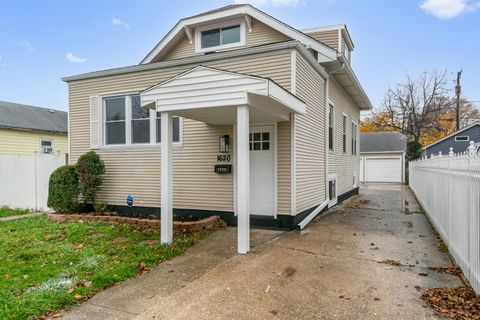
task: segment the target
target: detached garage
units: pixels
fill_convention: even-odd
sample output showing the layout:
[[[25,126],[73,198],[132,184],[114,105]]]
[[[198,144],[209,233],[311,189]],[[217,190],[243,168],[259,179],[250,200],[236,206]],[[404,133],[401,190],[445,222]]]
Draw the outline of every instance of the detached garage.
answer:
[[[372,133],[362,133],[360,137],[360,182],[392,182],[403,183],[405,180],[405,162],[406,138],[403,134],[396,132],[376,132]]]

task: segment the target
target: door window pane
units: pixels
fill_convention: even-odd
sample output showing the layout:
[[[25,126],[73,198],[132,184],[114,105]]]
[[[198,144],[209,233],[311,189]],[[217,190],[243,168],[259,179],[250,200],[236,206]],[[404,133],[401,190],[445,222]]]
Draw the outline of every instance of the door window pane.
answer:
[[[227,44],[233,43],[240,42],[240,27],[238,24],[237,26],[233,26],[221,29],[221,39],[222,45]]]

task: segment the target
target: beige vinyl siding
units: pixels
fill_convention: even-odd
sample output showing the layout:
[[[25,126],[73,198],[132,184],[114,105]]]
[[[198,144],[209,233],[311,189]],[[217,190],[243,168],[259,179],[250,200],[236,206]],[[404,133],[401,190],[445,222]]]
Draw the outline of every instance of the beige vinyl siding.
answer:
[[[277,180],[277,190],[278,194],[277,201],[277,209],[279,214],[290,214],[291,208],[290,196],[291,192],[291,122],[280,122],[277,126],[277,173],[278,171]]]
[[[68,143],[67,134],[56,134],[39,132],[8,129],[0,129],[0,154],[17,155],[31,155],[35,152],[42,152],[41,145],[41,140],[52,140],[53,152],[68,153]]]
[[[355,171],[357,175],[357,185],[359,180],[359,132],[357,129],[357,155],[352,157],[351,149],[352,127],[351,123],[353,119],[359,125],[360,112],[358,108],[335,80],[332,76],[329,82],[330,99],[334,104],[334,152],[329,151],[329,173],[337,173],[337,195],[340,195],[353,189],[353,175]],[[343,153],[342,144],[342,121],[343,113],[347,113],[347,136],[346,153]]]
[[[339,40],[338,38],[339,34],[338,30],[331,30],[327,31],[316,32],[306,33],[318,41],[323,43],[332,48],[338,51],[339,51]]]
[[[325,189],[325,139],[325,81],[302,56],[297,54],[296,65],[297,74],[296,79],[296,95],[307,104],[306,115],[296,115],[295,122],[296,170],[296,211],[298,213],[311,208],[324,202],[326,198]]]
[[[183,119],[183,147],[174,149],[173,162],[174,208],[233,211],[233,175],[220,175],[212,172],[218,150],[218,137],[227,133],[233,138],[232,127],[210,126],[201,122]],[[116,205],[125,205],[127,195],[134,195],[136,206],[159,207],[160,201],[160,146],[147,146],[105,149],[96,150],[106,162],[106,172],[105,181],[100,193],[100,200]],[[75,162],[81,154],[90,150],[89,141],[89,96],[116,92],[141,90],[166,80],[197,65],[187,65],[143,71],[83,80],[74,81],[69,84],[71,144],[71,163]],[[203,63],[202,65],[225,70],[271,78],[285,88],[290,90],[290,50],[281,51]],[[290,140],[283,137],[290,135],[290,125],[281,123],[278,128],[278,146],[279,152],[283,155],[278,162],[279,211],[290,212],[290,187],[289,183],[290,171],[290,159],[284,155],[290,150]]]
[[[245,45],[229,49],[231,50],[268,44],[290,40],[288,37],[257,20],[252,19],[252,32],[246,31]],[[205,53],[195,53],[195,32],[192,31],[193,40],[191,45],[185,33],[178,42],[168,53],[161,55],[157,58],[154,59],[154,62],[171,60],[194,56],[197,55],[202,55]]]

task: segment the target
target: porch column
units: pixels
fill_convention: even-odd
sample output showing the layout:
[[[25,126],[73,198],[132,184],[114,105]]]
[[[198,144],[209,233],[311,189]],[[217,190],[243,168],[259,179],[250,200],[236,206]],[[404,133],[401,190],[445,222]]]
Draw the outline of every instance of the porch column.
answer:
[[[173,196],[172,173],[172,115],[168,112],[162,112],[161,115],[161,244],[167,244],[173,242]]]
[[[249,107],[247,105],[237,107],[237,173],[237,228],[238,232],[237,241],[237,249],[239,254],[247,254],[250,250],[250,224],[249,211],[250,207],[249,190],[250,183],[249,182],[250,175],[249,164],[250,160],[249,153]]]

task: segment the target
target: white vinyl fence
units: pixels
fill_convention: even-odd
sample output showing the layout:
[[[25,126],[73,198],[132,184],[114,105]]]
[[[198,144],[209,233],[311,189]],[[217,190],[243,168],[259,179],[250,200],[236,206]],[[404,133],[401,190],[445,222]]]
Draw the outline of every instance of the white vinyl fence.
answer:
[[[409,184],[426,213],[448,247],[453,257],[476,292],[480,294],[480,163],[480,159],[472,142],[468,151],[460,154],[454,154],[451,147],[448,155],[437,155],[415,161],[409,163]]]
[[[48,192],[48,185],[50,174],[57,168],[65,164],[66,159],[65,154],[35,154],[29,156],[7,155],[0,155],[0,206],[7,206],[13,208],[18,208],[31,209],[37,211],[41,211],[48,210],[47,206]]]

